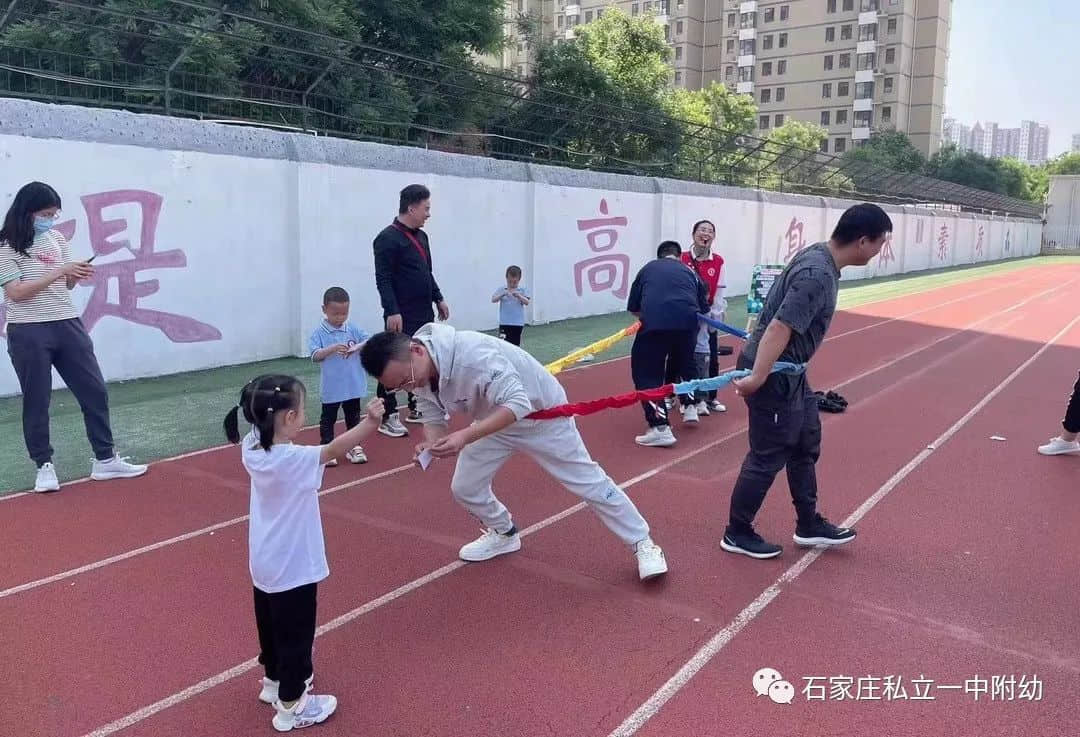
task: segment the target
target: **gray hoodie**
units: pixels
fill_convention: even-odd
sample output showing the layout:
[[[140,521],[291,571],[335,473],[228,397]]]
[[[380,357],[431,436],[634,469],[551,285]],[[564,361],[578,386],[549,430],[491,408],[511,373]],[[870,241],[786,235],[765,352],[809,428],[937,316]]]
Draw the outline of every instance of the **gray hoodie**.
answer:
[[[413,391],[425,424],[447,425],[448,414],[469,414],[476,420],[484,419],[500,406],[510,409],[519,421],[534,411],[567,403],[564,389],[551,373],[526,351],[505,341],[478,332],[459,330],[447,325],[429,323],[420,328],[412,337],[425,346],[430,354],[439,374],[437,391],[428,386],[417,386]]]

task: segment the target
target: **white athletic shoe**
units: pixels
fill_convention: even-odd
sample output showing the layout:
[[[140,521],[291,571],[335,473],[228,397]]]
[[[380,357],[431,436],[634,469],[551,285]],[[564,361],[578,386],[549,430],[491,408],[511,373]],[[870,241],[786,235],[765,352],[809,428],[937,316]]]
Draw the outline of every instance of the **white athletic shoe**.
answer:
[[[707,405],[710,411],[711,412],[722,413],[726,412],[726,406],[714,398],[713,400],[708,400]]]
[[[665,556],[661,548],[654,543],[649,537],[637,544],[635,552],[639,570],[639,578],[644,581],[665,574],[668,570]]]
[[[346,454],[346,458],[350,463],[357,464],[364,464],[368,462],[368,459],[362,447],[360,446],[356,446]]]
[[[274,705],[277,712],[272,721],[274,727],[277,731],[286,732],[296,728],[303,728],[324,722],[336,710],[337,702],[336,697],[329,695],[315,695],[305,692],[292,708],[286,709],[278,700]]]
[[[264,677],[261,680],[262,689],[259,695],[259,700],[264,703],[272,705],[278,700],[280,683]],[[309,692],[312,686],[314,674],[305,680],[305,693]]]
[[[57,475],[54,466],[51,462],[47,462],[38,469],[34,488],[33,492],[49,492],[58,491],[60,487]]]
[[[699,417],[704,416],[710,416],[710,411],[706,402],[704,400],[697,403],[696,407]]]
[[[115,456],[110,460],[105,461],[93,460],[91,479],[99,481],[123,478],[132,478],[140,476],[147,472],[149,466],[129,463],[126,457],[122,458]]]
[[[683,408],[683,419],[685,423],[699,423],[699,418],[698,411],[696,405],[688,405]]]
[[[390,437],[396,438],[403,437],[408,435],[408,430],[405,428],[397,414],[393,414],[379,426],[379,432]]]
[[[483,534],[476,540],[462,547],[459,552],[459,557],[463,560],[471,562],[478,562],[488,560],[497,556],[518,551],[521,547],[520,535],[515,531],[510,535],[501,534],[486,527]]]
[[[1080,453],[1080,440],[1066,441],[1059,436],[1052,439],[1046,444],[1039,447],[1038,452],[1044,455],[1057,455],[1075,453]]]
[[[635,438],[635,442],[640,445],[650,447],[670,447],[676,443],[676,439],[672,432],[671,427],[666,425],[661,427],[651,427],[646,433]]]

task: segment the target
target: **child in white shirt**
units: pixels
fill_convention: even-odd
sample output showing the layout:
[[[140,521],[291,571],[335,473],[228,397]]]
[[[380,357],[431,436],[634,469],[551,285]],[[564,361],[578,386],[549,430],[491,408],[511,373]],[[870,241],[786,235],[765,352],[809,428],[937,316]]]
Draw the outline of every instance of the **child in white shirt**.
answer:
[[[239,410],[253,427],[242,443],[242,462],[250,477],[249,566],[254,588],[254,610],[260,646],[259,661],[265,669],[260,700],[275,705],[274,728],[280,732],[321,723],[333,713],[338,703],[334,696],[308,694],[313,676],[311,652],[316,628],[317,584],[329,575],[317,496],[326,463],[343,456],[364,438],[374,433],[382,421],[383,405],[379,398],[368,404],[366,417],[361,423],[325,445],[299,445],[291,442],[305,425],[306,388],[292,376],[268,375],[256,378],[243,388],[240,403],[228,413],[223,426],[229,442],[240,443],[238,416]]]

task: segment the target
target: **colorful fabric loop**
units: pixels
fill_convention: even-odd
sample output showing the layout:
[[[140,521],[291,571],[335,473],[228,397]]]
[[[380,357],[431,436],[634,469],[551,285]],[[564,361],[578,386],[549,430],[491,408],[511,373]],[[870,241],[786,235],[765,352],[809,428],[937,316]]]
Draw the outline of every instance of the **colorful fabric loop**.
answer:
[[[602,339],[544,366],[552,374],[558,374],[566,368],[576,363],[586,356],[600,353],[607,350],[626,337],[633,335],[641,328],[641,322],[636,322],[615,334]]]
[[[672,394],[687,394],[698,391],[718,390],[735,380],[750,375],[750,370],[735,370],[713,377],[666,385],[652,389],[641,390],[584,402],[571,403],[537,411],[527,415],[527,419],[540,420],[595,414],[603,410],[626,407],[644,401],[660,401]],[[776,362],[771,373],[782,373],[799,374],[805,371],[806,365],[784,362]]]
[[[727,333],[744,340],[750,337],[748,333],[735,327],[726,324],[703,314],[699,314],[698,319],[714,329]]]

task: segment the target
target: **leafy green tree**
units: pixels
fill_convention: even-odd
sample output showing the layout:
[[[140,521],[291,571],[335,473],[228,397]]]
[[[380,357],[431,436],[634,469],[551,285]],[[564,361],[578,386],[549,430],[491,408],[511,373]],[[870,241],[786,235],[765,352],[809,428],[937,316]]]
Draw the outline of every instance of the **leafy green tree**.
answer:
[[[926,159],[905,133],[893,130],[884,130],[873,134],[864,145],[850,149],[843,157],[846,162],[860,162],[899,172],[920,173],[925,169]]]
[[[757,155],[758,179],[761,185],[768,188],[804,189],[822,186],[823,180],[830,172],[825,165],[826,158],[820,154],[821,144],[827,139],[828,133],[826,129],[816,124],[789,118],[782,126],[772,130],[766,139],[766,144]]]
[[[440,130],[465,126],[480,113],[496,88],[430,63],[427,59],[461,68],[477,68],[473,55],[496,50],[503,42],[502,0],[313,0],[229,0],[227,16],[216,7],[157,0],[86,0],[94,9],[72,8],[38,0],[21,0],[0,36],[10,55],[22,49],[39,50],[34,64],[72,76],[109,82],[109,86],[64,86],[76,96],[98,96],[98,104],[135,110],[166,109],[169,113],[261,120],[402,141],[411,124]],[[37,78],[25,92],[46,98],[63,93],[54,81]],[[430,94],[438,83],[454,94]],[[372,48],[413,56],[415,60]],[[299,110],[305,104],[315,115]],[[18,58],[28,64],[29,54]]]
[[[664,99],[664,107],[668,114],[686,124],[678,157],[676,175],[711,182],[742,182],[751,167],[739,165],[746,156],[738,143],[754,131],[757,108],[751,96],[735,94],[724,84],[713,82],[702,90],[671,89]]]
[[[546,43],[538,48],[532,85],[526,93],[527,101],[511,119],[512,133],[557,149],[548,158],[566,163],[618,170],[662,174],[679,149],[683,126],[668,116],[663,102],[669,88],[671,72],[668,62],[670,52],[660,27],[649,15],[632,18],[613,6],[594,22],[575,27],[574,38],[558,44]],[[655,166],[638,167],[636,162],[655,162]],[[536,146],[525,146],[523,150],[535,154]]]

